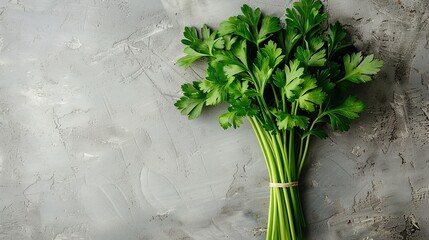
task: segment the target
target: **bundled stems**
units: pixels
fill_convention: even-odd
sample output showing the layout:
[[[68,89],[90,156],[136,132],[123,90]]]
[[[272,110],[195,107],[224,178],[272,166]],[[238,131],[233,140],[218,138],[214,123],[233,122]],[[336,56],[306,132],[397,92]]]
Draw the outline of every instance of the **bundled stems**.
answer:
[[[299,197],[299,192],[297,186],[284,188],[274,187],[270,188],[270,195],[269,216],[267,230],[267,240],[277,239],[288,240],[298,240],[303,238],[303,229],[305,225],[304,215],[302,209]],[[296,152],[294,147],[285,148],[286,145],[293,143],[294,136],[293,132],[285,131],[278,135],[265,131],[261,125],[261,121],[254,117],[248,117],[264,155],[271,183],[285,183],[298,181],[299,175],[293,174],[299,172],[295,165],[290,162],[303,162],[305,159],[294,159],[295,154],[290,154],[291,151]],[[289,133],[292,141],[286,143],[280,135]],[[306,152],[307,150],[301,149],[297,149],[301,152]],[[288,149],[289,153],[289,158],[285,150]],[[301,156],[305,157],[305,154]]]

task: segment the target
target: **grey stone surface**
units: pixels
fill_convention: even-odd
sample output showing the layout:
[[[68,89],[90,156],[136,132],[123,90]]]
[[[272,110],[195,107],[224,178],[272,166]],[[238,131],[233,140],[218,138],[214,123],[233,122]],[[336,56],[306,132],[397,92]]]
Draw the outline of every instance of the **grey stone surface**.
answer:
[[[248,123],[236,130],[223,131],[216,123],[220,108],[208,109],[202,117],[192,122],[181,116],[172,104],[178,99],[180,84],[201,78],[203,65],[184,70],[173,64],[182,54],[182,30],[185,25],[216,25],[225,18],[238,13],[243,3],[261,7],[265,13],[282,16],[285,6],[290,6],[292,1],[120,0],[0,0],[0,239],[22,240],[27,239],[143,239],[147,240],[190,239],[200,240],[223,239],[263,239],[268,207],[268,177],[257,142]],[[385,66],[374,82],[355,92],[369,103],[366,113],[354,123],[351,131],[343,134],[331,132],[328,140],[313,142],[301,188],[308,222],[308,239],[427,239],[429,219],[429,149],[427,144],[429,137],[429,2],[425,0],[332,0],[324,2],[330,21],[338,20],[345,24],[360,50],[374,52],[385,61]]]

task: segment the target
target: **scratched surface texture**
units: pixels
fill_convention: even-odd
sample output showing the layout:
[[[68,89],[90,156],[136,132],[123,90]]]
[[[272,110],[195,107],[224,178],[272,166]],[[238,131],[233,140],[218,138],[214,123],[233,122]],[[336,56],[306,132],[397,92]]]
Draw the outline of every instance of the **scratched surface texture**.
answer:
[[[142,239],[147,240],[213,240],[220,239],[249,240],[264,239],[268,202],[268,178],[260,150],[248,123],[237,130],[224,131],[218,126],[217,117],[221,108],[208,109],[199,120],[189,121],[172,106],[179,96],[180,85],[200,78],[205,66],[195,66],[185,70],[173,64],[182,54],[182,30],[185,25],[217,24],[222,20],[239,12],[239,8],[245,1],[252,6],[260,6],[265,13],[281,16],[289,1],[130,0],[0,0],[0,239],[11,240],[41,239],[64,240]],[[374,52],[386,62],[385,66],[375,81],[355,92],[369,104],[363,117],[354,123],[351,131],[343,134],[330,132],[328,141],[314,141],[301,187],[308,225],[307,239],[354,239],[358,240],[385,239],[427,239],[429,232],[429,94],[429,2],[425,0],[330,0],[324,2],[330,21],[340,20],[346,27],[359,50]]]

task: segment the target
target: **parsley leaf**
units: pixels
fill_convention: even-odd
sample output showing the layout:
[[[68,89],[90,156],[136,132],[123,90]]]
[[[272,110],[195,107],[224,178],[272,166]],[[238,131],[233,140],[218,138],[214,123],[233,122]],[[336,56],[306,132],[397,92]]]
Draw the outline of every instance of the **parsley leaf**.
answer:
[[[319,105],[322,104],[327,95],[322,90],[322,88],[317,88],[316,80],[310,77],[305,77],[303,82],[302,84],[302,88],[298,90],[295,90],[295,93],[299,107],[304,110],[310,112],[311,112],[315,111],[315,105]]]
[[[321,24],[327,17],[326,13],[321,13],[320,10],[322,6],[321,2],[318,0],[302,0],[294,3],[294,8],[290,8],[286,9],[286,21],[289,26],[294,28],[298,30],[304,36],[313,34],[314,30],[319,30]]]
[[[230,51],[233,45],[237,40],[237,37],[233,37],[230,35],[225,35],[223,36],[225,49],[226,50]]]
[[[219,123],[223,129],[226,129],[232,126],[235,128],[239,127],[241,125],[243,116],[238,116],[236,111],[231,111],[233,112],[228,112],[220,115],[218,118]]]
[[[261,62],[262,64],[263,59],[267,58],[269,63],[268,64],[270,68],[274,68],[283,60],[285,56],[283,55],[282,54],[282,49],[277,47],[277,44],[273,41],[269,41],[265,46],[258,51],[256,61],[256,65],[260,66]]]
[[[242,21],[248,24],[251,28],[256,29],[257,26],[259,22],[261,16],[261,12],[260,8],[257,8],[254,10],[246,4],[245,4],[241,7],[242,13],[245,15],[239,15],[238,18]]]
[[[201,90],[207,94],[206,105],[214,105],[226,100],[227,96],[227,89],[230,81],[223,71],[223,66],[217,62],[213,62],[209,64],[207,71],[206,79],[201,82],[199,86]]]
[[[353,53],[351,56],[347,54],[343,57],[345,71],[345,75],[342,79],[337,82],[340,82],[346,80],[355,83],[363,83],[367,82],[371,80],[371,75],[378,73],[383,64],[382,60],[375,59],[373,54],[367,56],[363,59],[361,52]]]
[[[295,59],[295,60],[289,62],[289,66],[285,64],[285,68],[284,71],[278,70],[276,72],[274,76],[273,75],[274,83],[277,87],[278,87],[283,89],[288,100],[292,102],[295,98],[296,92],[301,89],[300,85],[304,80],[300,77],[302,76],[304,72],[304,68],[303,67],[299,67],[300,63],[299,60]]]
[[[255,116],[259,111],[258,109],[254,107],[251,99],[246,96],[243,96],[243,97],[231,101],[231,107],[229,107],[230,112],[231,111],[235,111],[239,116]]]
[[[254,64],[253,69],[253,73],[255,77],[255,83],[258,87],[260,91],[260,94],[263,95],[265,87],[268,81],[272,74],[273,70],[269,65],[270,63],[268,56],[264,58],[260,59],[258,65]]]
[[[350,124],[351,120],[358,118],[360,113],[364,110],[365,104],[354,96],[348,96],[343,103],[335,107],[332,107],[323,113],[322,112],[322,116],[327,115],[330,119],[330,124],[334,130],[346,131],[350,128]]]
[[[285,30],[287,31],[282,31],[282,34],[280,35],[281,41],[284,44],[283,47],[285,50],[285,56],[286,60],[288,58],[290,53],[295,46],[301,38],[302,34],[299,34],[294,28],[290,27],[289,27]]]
[[[183,115],[188,115],[189,120],[190,119],[194,119],[198,117],[201,113],[206,100],[206,94],[202,91],[199,88],[200,82],[194,82],[191,84],[184,84],[182,85],[182,89],[184,96],[179,99],[175,104],[176,107],[180,110]]]
[[[224,49],[224,39],[217,36],[217,31],[211,32],[210,28],[206,25],[204,25],[201,30],[201,39],[199,36],[196,27],[185,27],[185,30],[183,34],[185,38],[181,42],[186,45],[189,45],[183,50],[187,55],[179,59],[177,62],[178,65],[188,67],[195,61],[201,58],[201,57],[212,56],[215,49]]]
[[[247,56],[247,45],[245,40],[240,40],[233,45],[230,51],[220,51],[215,55],[216,61],[221,61],[224,66],[224,70],[228,77],[229,76],[233,76],[237,74],[245,71],[248,69]]]
[[[250,99],[245,96],[241,98],[236,100],[231,101],[231,105],[228,109],[228,112],[220,115],[218,119],[219,122],[222,127],[222,128],[227,129],[227,128],[232,126],[236,128],[240,126],[242,122],[242,118],[245,116],[250,116],[250,117],[254,116],[258,114],[258,109],[252,106],[252,102],[251,99]]]
[[[280,24],[280,19],[276,17],[265,16],[262,21],[260,29],[256,38],[257,39],[256,44],[258,45],[267,39],[270,35],[271,34],[276,32],[280,30],[281,29]]]
[[[298,47],[296,52],[295,57],[306,66],[322,66],[324,65],[326,61],[325,56],[325,49],[321,49],[321,50],[312,54],[310,50],[308,49],[304,49],[302,46]]]
[[[203,57],[209,56],[207,54],[203,54],[196,51],[190,47],[186,47],[184,50],[184,53],[188,54],[187,55],[178,59],[176,63],[177,63],[178,66],[183,66],[188,67],[195,61]]]
[[[277,48],[277,44],[270,40],[263,48],[258,51],[256,61],[255,59],[254,67],[253,71],[257,82],[256,83],[261,91],[262,96],[266,85],[272,74],[275,67],[283,60],[284,56],[282,52],[281,48]]]
[[[279,129],[282,130],[289,130],[295,127],[298,127],[304,130],[308,128],[309,122],[310,119],[308,117],[299,115],[294,115],[284,112],[280,112],[276,114],[277,118],[277,124]]]
[[[276,32],[281,29],[280,23],[280,19],[276,17],[264,16],[261,22],[261,11],[258,7],[254,10],[246,4],[241,8],[243,15],[231,17],[227,20],[220,23],[219,28],[219,32],[220,36],[228,35],[233,34],[237,35],[257,45],[258,45],[267,39],[271,34]]]
[[[338,21],[334,24],[329,25],[328,33],[328,37],[327,41],[328,45],[328,52],[327,54],[329,59],[332,55],[333,55],[340,50],[350,46],[352,46],[352,44],[348,43],[342,43],[346,37],[347,33],[343,28],[339,22]]]
[[[236,34],[237,28],[238,25],[243,22],[236,16],[232,16],[234,17],[231,17],[227,20],[222,21],[219,26],[218,31],[219,35],[222,36],[234,34]],[[250,35],[250,32],[249,33]]]

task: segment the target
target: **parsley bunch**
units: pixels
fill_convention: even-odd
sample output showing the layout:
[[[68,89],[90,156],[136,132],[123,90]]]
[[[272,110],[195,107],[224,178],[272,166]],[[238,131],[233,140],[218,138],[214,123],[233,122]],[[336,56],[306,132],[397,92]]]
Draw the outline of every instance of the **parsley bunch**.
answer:
[[[204,25],[199,32],[195,27],[185,27],[183,43],[187,47],[183,50],[186,55],[177,61],[177,65],[188,67],[197,60],[204,59],[208,64],[205,79],[182,85],[183,96],[174,105],[191,119],[198,118],[204,107],[224,103],[228,103],[227,111],[218,118],[220,125],[225,129],[232,127],[237,128],[242,124],[243,118],[247,117],[261,146],[272,183],[289,183],[298,181],[306,158],[311,137],[326,138],[325,125],[330,125],[334,130],[345,131],[349,129],[351,121],[359,117],[365,106],[364,102],[348,94],[347,90],[358,84],[367,82],[382,68],[383,62],[372,55],[365,56],[360,52],[355,52],[352,44],[346,40],[347,33],[338,22],[330,25],[326,24],[327,16],[322,10],[321,0],[301,0],[294,3],[292,8],[286,9],[286,24],[282,23],[278,17],[264,16],[259,8],[253,9],[247,5],[242,6],[242,15],[234,16],[220,23],[216,31]],[[297,187],[273,187],[270,192],[270,205],[267,232],[267,239],[302,239],[305,224]]]

